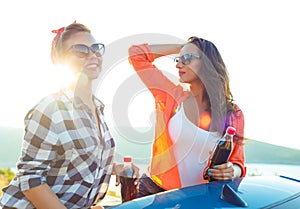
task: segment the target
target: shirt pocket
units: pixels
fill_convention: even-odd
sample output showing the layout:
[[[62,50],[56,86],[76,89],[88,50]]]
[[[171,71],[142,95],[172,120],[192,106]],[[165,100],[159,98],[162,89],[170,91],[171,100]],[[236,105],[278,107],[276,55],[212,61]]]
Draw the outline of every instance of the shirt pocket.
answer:
[[[97,171],[98,166],[97,162],[99,162],[99,160],[97,160],[97,155],[95,155],[95,150],[97,146],[79,147],[75,145],[75,146],[72,150],[67,168],[67,172],[64,179],[66,180],[79,181],[84,181],[92,184],[94,182]]]

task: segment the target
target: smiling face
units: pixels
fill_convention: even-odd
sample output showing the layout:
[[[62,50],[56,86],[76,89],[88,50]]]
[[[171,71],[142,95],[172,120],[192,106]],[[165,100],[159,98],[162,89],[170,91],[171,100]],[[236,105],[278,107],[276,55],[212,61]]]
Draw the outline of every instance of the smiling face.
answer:
[[[65,59],[65,63],[69,65],[71,68],[73,73],[78,76],[81,75],[85,75],[89,80],[93,80],[97,78],[98,78],[102,68],[102,60],[103,62],[102,56],[96,56],[96,54],[92,51],[90,49],[86,57],[81,57],[73,51],[71,50],[72,46],[80,44],[90,47],[97,42],[96,41],[92,35],[88,32],[82,31],[84,32],[78,32],[74,34],[65,42],[64,47],[66,52]]]
[[[179,69],[180,82],[192,84],[194,82],[199,82],[200,80],[197,74],[201,67],[201,58],[198,58],[194,56],[191,56],[189,61],[191,61],[184,64],[180,58],[175,67]],[[197,46],[191,43],[187,43],[189,44],[184,45],[181,50],[180,52],[180,56],[186,55],[189,54],[201,55],[201,53]]]

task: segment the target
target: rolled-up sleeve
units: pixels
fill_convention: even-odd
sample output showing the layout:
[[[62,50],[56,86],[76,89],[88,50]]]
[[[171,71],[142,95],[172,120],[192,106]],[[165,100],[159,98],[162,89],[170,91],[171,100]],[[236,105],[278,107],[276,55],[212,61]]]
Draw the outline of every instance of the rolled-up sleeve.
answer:
[[[238,165],[241,168],[242,172],[241,177],[244,177],[246,174],[246,167],[244,163],[245,159],[244,144],[244,117],[243,113],[240,108],[236,105],[235,104],[236,112],[230,116],[230,124],[234,127],[236,128],[236,136],[237,138],[234,143],[234,147],[230,157],[229,160],[231,162],[234,164]]]
[[[147,43],[139,45],[134,45],[129,48],[129,60],[130,64],[132,64],[136,71],[142,70],[149,67],[153,67],[152,62],[154,61],[154,57]]]
[[[18,179],[19,183],[20,190],[23,191],[27,190],[42,184],[46,182],[46,176],[49,166],[54,159],[56,155],[55,148],[57,144],[58,138],[54,130],[53,122],[51,118],[53,108],[50,106],[45,107],[42,103],[41,105],[37,106],[28,113],[25,118],[25,133],[23,142],[22,147],[22,153],[17,165],[18,170],[16,175]]]

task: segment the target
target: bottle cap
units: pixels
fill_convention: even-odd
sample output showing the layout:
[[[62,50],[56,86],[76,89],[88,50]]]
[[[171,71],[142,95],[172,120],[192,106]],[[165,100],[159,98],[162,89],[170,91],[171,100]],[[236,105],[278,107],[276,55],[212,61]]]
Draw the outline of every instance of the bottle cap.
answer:
[[[130,156],[124,156],[123,161],[126,162],[132,162],[132,157]]]
[[[229,126],[230,127],[227,127],[226,133],[230,135],[234,135],[236,131],[237,130],[233,127]]]

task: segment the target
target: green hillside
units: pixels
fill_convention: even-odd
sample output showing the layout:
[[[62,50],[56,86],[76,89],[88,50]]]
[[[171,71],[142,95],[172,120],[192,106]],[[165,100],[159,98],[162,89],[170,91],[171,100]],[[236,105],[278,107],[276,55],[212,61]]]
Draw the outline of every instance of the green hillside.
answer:
[[[22,139],[24,132],[22,129],[18,128],[4,127],[0,127],[0,167],[13,167],[19,156],[21,147]]]
[[[270,144],[258,141],[252,140],[246,140],[245,145],[246,164],[247,163],[256,163],[277,164],[287,164],[300,165],[300,150],[298,149],[293,149],[285,147]]]
[[[151,141],[153,137],[152,131],[144,128],[132,130],[122,127],[124,128],[111,128],[111,132],[116,140],[117,146],[116,160],[121,161],[123,155],[132,155],[135,160],[135,163],[144,163],[149,162],[149,158],[151,151]],[[300,165],[300,150],[283,147],[261,142],[254,140],[246,140],[245,145],[246,163],[254,163],[295,164]],[[19,155],[24,131],[18,128],[0,127],[0,167],[14,167]]]

